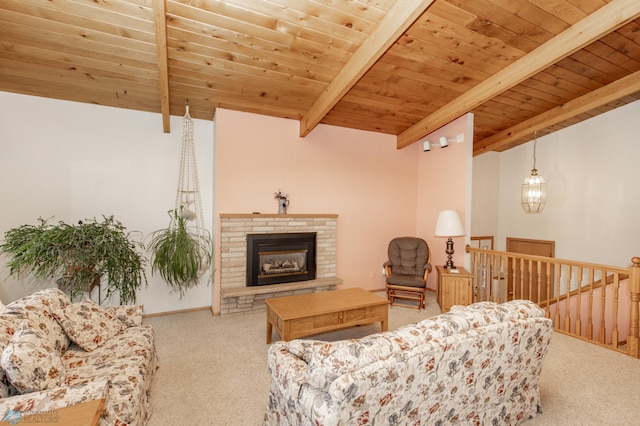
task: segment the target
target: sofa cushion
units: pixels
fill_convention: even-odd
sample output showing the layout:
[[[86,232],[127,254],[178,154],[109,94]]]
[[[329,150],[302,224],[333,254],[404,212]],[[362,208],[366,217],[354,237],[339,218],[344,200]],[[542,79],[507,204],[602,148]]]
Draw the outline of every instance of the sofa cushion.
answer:
[[[129,327],[110,339],[102,346],[89,353],[76,345],[71,345],[69,349],[62,357],[62,361],[67,371],[68,385],[79,385],[88,381],[105,380],[110,384],[108,394],[107,419],[118,419],[117,424],[144,425],[151,413],[150,398],[151,379],[157,367],[157,355],[154,344],[155,338],[154,330],[151,325],[142,325],[138,327]],[[115,424],[110,421],[104,422],[110,425]]]
[[[62,385],[65,381],[65,371],[60,357],[38,330],[32,327],[28,321],[23,321],[10,339],[0,358],[0,362],[5,373],[12,385],[21,393],[28,393],[48,389]]]
[[[52,311],[55,317],[62,326],[64,330],[72,341],[85,350],[90,351],[94,350],[102,345],[111,338],[126,328],[125,324],[107,311],[91,300],[86,300],[82,302],[71,304],[63,308]]]

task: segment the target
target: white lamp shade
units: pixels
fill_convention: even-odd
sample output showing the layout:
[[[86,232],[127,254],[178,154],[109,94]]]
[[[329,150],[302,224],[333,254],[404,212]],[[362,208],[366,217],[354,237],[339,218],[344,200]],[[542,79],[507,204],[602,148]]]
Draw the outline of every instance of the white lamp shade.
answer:
[[[440,212],[437,223],[435,233],[435,237],[456,237],[465,235],[465,231],[457,211],[453,210],[445,210]]]

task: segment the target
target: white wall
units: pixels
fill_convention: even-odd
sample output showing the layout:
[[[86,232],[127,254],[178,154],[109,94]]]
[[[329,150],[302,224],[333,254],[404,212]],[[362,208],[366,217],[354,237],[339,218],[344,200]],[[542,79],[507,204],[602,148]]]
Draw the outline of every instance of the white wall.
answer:
[[[637,219],[640,209],[640,197],[634,187],[640,179],[640,119],[640,102],[636,102],[538,139],[536,169],[547,182],[548,197],[546,209],[540,214],[525,214],[520,207],[520,188],[525,177],[529,175],[533,160],[533,141],[498,154],[490,153],[474,157],[473,210],[472,231],[474,235],[484,234],[496,236],[496,248],[504,249],[506,236],[556,241],[556,257],[617,266],[628,266],[633,256],[640,256],[640,223]],[[481,200],[488,200],[483,209],[474,209]],[[495,214],[498,219],[492,230],[491,222]],[[495,173],[498,168],[500,173],[496,183]]]
[[[182,117],[171,117],[171,134],[163,134],[161,116],[157,114],[26,96],[0,92],[0,197],[2,208],[0,212],[0,234],[23,223],[36,224],[39,216],[72,223],[82,219],[112,215],[131,231],[140,231],[146,243],[152,231],[168,226],[169,221],[168,210],[174,208],[182,133]],[[164,281],[147,269],[148,287],[139,292],[137,303],[145,304],[145,313],[164,312],[212,305],[212,285],[207,286],[206,279],[198,286],[189,290],[181,301],[177,293],[170,293]],[[195,140],[204,214],[207,219],[212,216],[213,126],[211,121],[195,120]],[[30,280],[20,282],[8,275],[4,262],[0,261],[0,299],[6,303],[34,291]]]
[[[472,180],[471,213],[471,235],[476,236],[488,236],[495,235],[498,229],[498,214],[500,179],[500,154],[493,152],[474,157],[472,161],[473,167]]]

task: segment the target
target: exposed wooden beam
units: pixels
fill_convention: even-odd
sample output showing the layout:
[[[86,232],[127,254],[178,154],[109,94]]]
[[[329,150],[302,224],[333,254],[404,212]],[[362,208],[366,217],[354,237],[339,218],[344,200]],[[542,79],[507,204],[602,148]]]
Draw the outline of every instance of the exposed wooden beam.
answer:
[[[420,16],[424,13],[434,0],[398,0],[392,8],[385,16],[377,28],[365,41],[316,100],[300,121],[300,136],[304,137],[312,131],[322,119],[342,98],[373,65],[413,23]]]
[[[166,24],[166,0],[152,0],[156,42],[157,63],[159,74],[160,95],[161,109],[163,125],[163,131],[170,134],[170,107],[168,73],[167,33]]]
[[[616,100],[640,91],[640,71],[638,71],[607,85],[541,114],[482,140],[482,146],[474,149],[474,156],[490,151],[498,150],[516,140],[548,127]]]
[[[415,142],[453,120],[472,110],[484,102],[498,95],[573,53],[640,16],[640,0],[614,0],[604,6],[505,68],[472,88],[440,109],[398,135],[397,148],[401,149]]]

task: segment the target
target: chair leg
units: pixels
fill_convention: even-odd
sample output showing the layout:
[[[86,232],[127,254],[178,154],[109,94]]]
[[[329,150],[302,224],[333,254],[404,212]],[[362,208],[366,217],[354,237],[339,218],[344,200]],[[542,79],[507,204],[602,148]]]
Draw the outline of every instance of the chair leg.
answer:
[[[411,306],[403,304],[400,306],[406,307],[417,308],[419,311],[426,306],[425,288],[422,288],[422,291],[416,291],[415,287],[405,287],[391,288],[387,287],[386,290],[387,298],[390,302],[390,306],[393,306],[396,298],[400,299],[404,299],[413,301],[417,301],[417,305],[410,304]]]

